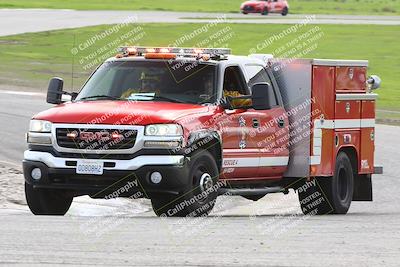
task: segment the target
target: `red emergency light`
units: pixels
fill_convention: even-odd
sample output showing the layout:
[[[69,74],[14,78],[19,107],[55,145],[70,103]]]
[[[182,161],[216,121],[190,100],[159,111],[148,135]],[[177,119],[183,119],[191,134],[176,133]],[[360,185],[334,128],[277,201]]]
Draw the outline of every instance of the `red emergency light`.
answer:
[[[202,58],[207,54],[209,59],[211,57],[221,56],[225,56],[231,54],[231,50],[226,48],[190,48],[168,47],[143,47],[127,46],[118,48],[121,55],[126,57],[129,56],[143,56],[146,58],[162,58],[167,59],[179,57],[193,57]]]

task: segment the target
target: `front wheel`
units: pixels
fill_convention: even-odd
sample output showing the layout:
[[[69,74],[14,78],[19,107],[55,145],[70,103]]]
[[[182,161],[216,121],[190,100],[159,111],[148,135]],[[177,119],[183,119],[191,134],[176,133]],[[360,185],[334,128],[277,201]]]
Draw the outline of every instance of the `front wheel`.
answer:
[[[207,215],[210,213],[213,208],[218,194],[218,187],[217,185],[219,172],[214,158],[208,151],[202,150],[191,157],[190,164],[189,178],[191,183],[186,191],[177,196],[168,195],[156,197],[151,199],[153,209],[157,216],[170,217],[197,217]]]
[[[31,211],[35,215],[58,215],[63,216],[69,209],[71,205],[73,198],[72,196],[67,194],[67,192],[61,190],[41,189],[34,189],[32,185],[25,183],[25,194],[27,203]]]
[[[303,183],[298,189],[298,194],[301,208],[304,214],[314,214],[318,215],[331,214],[346,214],[350,207],[353,196],[354,184],[354,175],[352,166],[349,158],[346,153],[340,152],[337,157],[336,162],[334,176],[332,177],[319,177],[311,181]]]
[[[288,9],[286,6],[282,11],[281,15],[284,16],[286,16],[288,13]]]

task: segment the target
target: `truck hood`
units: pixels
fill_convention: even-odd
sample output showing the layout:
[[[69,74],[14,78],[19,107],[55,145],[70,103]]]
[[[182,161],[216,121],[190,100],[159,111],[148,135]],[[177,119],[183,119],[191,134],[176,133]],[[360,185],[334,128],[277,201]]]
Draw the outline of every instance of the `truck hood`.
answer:
[[[84,123],[99,124],[107,124],[144,125],[156,123],[166,123],[173,122],[179,118],[189,115],[203,113],[210,109],[206,106],[191,104],[186,104],[165,102],[143,101],[129,102],[131,101],[118,101],[102,100],[100,101],[87,101],[71,103],[64,103],[39,113],[32,118],[36,119],[45,120],[55,123],[86,124]]]

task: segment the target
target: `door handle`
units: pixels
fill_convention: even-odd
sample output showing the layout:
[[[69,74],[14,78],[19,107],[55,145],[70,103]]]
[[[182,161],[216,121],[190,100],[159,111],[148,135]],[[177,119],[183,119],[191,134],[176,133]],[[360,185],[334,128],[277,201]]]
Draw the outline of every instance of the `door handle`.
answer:
[[[280,119],[279,118],[278,123],[279,128],[283,128],[285,124],[284,119]]]
[[[260,125],[259,120],[255,118],[252,119],[253,127],[254,128],[258,128]]]

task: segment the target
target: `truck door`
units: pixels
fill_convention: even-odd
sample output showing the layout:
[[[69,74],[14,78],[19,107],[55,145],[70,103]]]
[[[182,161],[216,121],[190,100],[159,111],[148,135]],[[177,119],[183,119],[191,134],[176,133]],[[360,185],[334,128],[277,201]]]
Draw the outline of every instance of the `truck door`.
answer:
[[[252,141],[259,150],[259,160],[260,158],[259,169],[257,175],[260,178],[281,178],[287,167],[288,159],[289,125],[282,102],[277,86],[272,80],[266,69],[262,65],[252,64],[247,64],[245,67],[249,89],[254,83],[264,82],[268,83],[274,91],[275,98],[274,100],[275,104],[270,110],[259,110],[249,109],[248,114],[252,123],[252,131],[250,134]]]
[[[248,134],[252,128],[252,113],[245,109],[234,109],[230,110],[226,109],[225,114],[222,118],[224,126],[220,129],[223,136],[223,167],[221,177],[227,179],[234,179],[253,178],[257,176],[259,160],[259,151],[256,145]],[[227,66],[224,71],[223,84],[223,97],[232,96],[249,95],[250,93],[246,83],[245,78],[239,66],[235,65],[233,66]],[[221,124],[221,121],[217,122]]]

